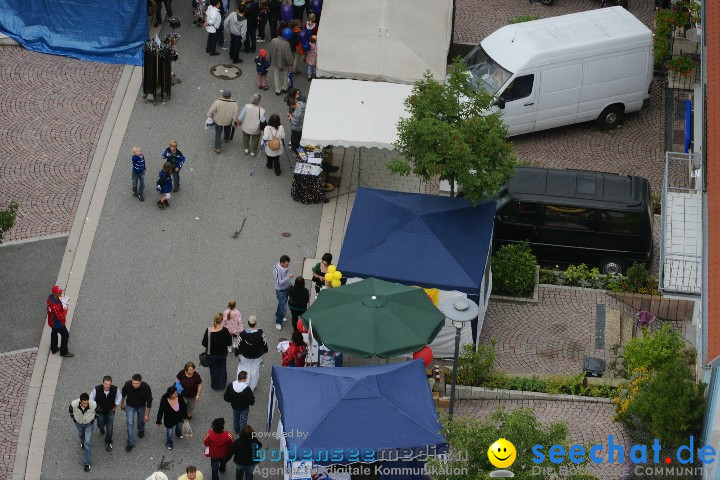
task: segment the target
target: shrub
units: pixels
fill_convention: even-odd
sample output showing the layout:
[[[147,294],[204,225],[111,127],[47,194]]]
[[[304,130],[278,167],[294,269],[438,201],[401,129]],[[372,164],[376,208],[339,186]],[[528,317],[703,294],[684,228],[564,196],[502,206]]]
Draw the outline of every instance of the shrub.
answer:
[[[507,24],[515,24],[522,23],[530,21],[538,20],[540,17],[535,15],[527,14],[523,14],[525,15],[521,15],[509,20]]]
[[[477,386],[481,386],[488,377],[494,364],[495,358],[494,347],[497,341],[493,338],[490,345],[479,345],[475,351],[472,344],[463,345],[461,354],[458,359],[457,379],[457,383],[461,385]]]
[[[533,291],[537,266],[537,261],[527,242],[517,244],[505,245],[492,257],[493,284],[493,293],[508,294],[514,296],[525,296]]]
[[[675,18],[675,14],[672,10],[666,9],[659,9],[656,14],[655,22],[656,28],[655,34],[653,39],[654,43],[654,48],[655,64],[658,66],[664,66],[670,57],[670,44],[674,26]]]
[[[515,390],[537,392],[543,392],[545,388],[544,382],[539,379],[535,374],[531,378],[519,377],[513,377],[509,379],[505,388],[511,390]]]
[[[11,202],[9,206],[4,210],[0,210],[0,242],[1,244],[6,233],[11,230],[15,223],[18,206],[17,202]]]
[[[590,268],[584,263],[577,266],[570,265],[565,272],[565,280],[569,283],[585,288],[591,286],[599,278],[600,274],[598,268],[588,269]]]
[[[647,329],[643,329],[644,335],[640,337],[630,340],[625,347],[624,357],[626,372],[632,372],[639,368],[643,368],[649,370],[658,368],[672,360],[677,359],[684,347],[684,343],[677,332],[668,324],[664,324],[661,329],[653,333],[648,333]]]
[[[626,275],[628,286],[632,291],[636,291],[640,288],[646,285],[649,278],[649,274],[644,264],[637,262],[635,262],[632,266],[627,269]]]

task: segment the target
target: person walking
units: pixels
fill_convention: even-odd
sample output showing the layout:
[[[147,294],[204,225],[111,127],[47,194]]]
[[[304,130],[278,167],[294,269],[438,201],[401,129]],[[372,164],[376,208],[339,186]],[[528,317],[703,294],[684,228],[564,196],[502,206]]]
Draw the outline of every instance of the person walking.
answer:
[[[291,321],[294,330],[298,330],[297,324],[298,322],[298,318],[306,312],[310,297],[308,289],[305,286],[305,282],[303,277],[298,277],[290,288],[288,298],[288,306],[291,312],[292,317]]]
[[[192,362],[187,362],[182,370],[176,375],[176,379],[179,381],[182,388],[182,392],[181,394],[187,405],[187,418],[192,419],[193,414],[196,402],[200,399],[202,388],[202,378],[196,370],[196,365]]]
[[[274,286],[278,304],[275,316],[276,329],[281,330],[284,318],[291,280],[295,276],[289,272],[290,257],[286,255],[282,255],[273,270]]]
[[[80,436],[81,447],[84,451],[83,457],[84,471],[89,473],[91,464],[92,452],[92,435],[94,426],[94,422],[97,414],[97,405],[95,401],[90,400],[88,393],[82,393],[78,399],[71,401],[69,409],[69,414],[76,426],[79,438]]]
[[[113,443],[114,418],[117,407],[121,403],[122,397],[121,391],[117,386],[113,385],[111,376],[107,375],[103,377],[102,384],[98,385],[90,392],[89,399],[96,402],[97,406],[97,424],[100,434],[106,436],[104,437],[106,451],[112,451]]]
[[[204,480],[203,475],[199,470],[195,467],[191,465],[186,468],[185,473],[178,478],[178,480]]]
[[[223,140],[226,142],[230,141],[230,136],[233,123],[238,120],[238,103],[231,99],[231,91],[228,87],[223,90],[223,97],[214,101],[207,113],[207,117],[211,118],[215,124],[215,132],[214,151],[217,155],[221,153],[220,148]]]
[[[279,159],[283,151],[283,147],[285,135],[283,127],[281,124],[279,115],[274,114],[269,117],[268,123],[263,132],[263,140],[264,150],[267,158],[266,165],[268,169],[274,169],[275,175],[279,176],[281,172]]]
[[[259,379],[260,367],[262,364],[262,356],[269,351],[262,329],[257,328],[257,321],[256,316],[252,315],[248,319],[248,328],[241,332],[238,345],[235,351],[236,356],[239,356],[238,374],[242,371],[246,371],[248,375],[247,383],[254,392]]]
[[[310,37],[309,44],[309,48],[306,54],[305,59],[307,66],[308,82],[311,82],[316,75],[317,57],[317,37],[314,35]]]
[[[203,337],[202,344],[208,351],[210,358],[210,364],[211,388],[214,390],[224,390],[227,383],[227,377],[226,362],[228,350],[232,344],[232,339],[228,329],[222,326],[223,317],[222,313],[217,313],[213,319],[213,326],[206,329]]]
[[[241,314],[237,308],[237,302],[233,299],[228,302],[228,306],[223,312],[223,319],[222,326],[228,329],[232,338],[232,348],[237,347],[238,337],[243,330],[243,323]]]
[[[270,65],[269,61],[267,59],[267,51],[264,49],[260,49],[259,54],[254,60],[256,67],[258,86],[259,89],[265,90],[269,89],[267,81],[267,76]]]
[[[251,98],[251,102],[245,105],[238,116],[238,122],[242,128],[244,153],[253,156],[257,153],[261,133],[260,128],[260,124],[266,121],[265,116],[265,110],[259,106],[261,99],[260,94],[254,94]],[[264,50],[261,50],[261,57]]]
[[[185,157],[177,147],[177,140],[173,140],[169,143],[169,147],[162,154],[163,159],[171,164],[172,170],[173,182],[174,186],[172,191],[175,192],[179,191],[180,187],[180,178],[179,174],[185,162]]]
[[[220,24],[217,30],[217,46],[224,50],[229,50],[225,47],[224,26],[224,21],[229,11],[229,0],[221,0],[219,7],[220,14],[221,18]]]
[[[219,473],[225,472],[231,449],[234,443],[234,438],[232,433],[224,430],[225,426],[225,418],[217,418],[212,421],[212,427],[207,433],[203,442],[206,447],[206,456],[211,459],[211,480],[219,480]]]
[[[142,381],[142,377],[138,372],[132,376],[131,380],[127,381],[122,388],[122,399],[120,405],[121,410],[126,411],[126,419],[128,438],[127,440],[126,451],[130,451],[134,448],[135,442],[135,424],[137,415],[137,421],[138,437],[143,439],[145,432],[145,422],[149,421],[149,417],[152,404],[152,392],[150,387],[146,382]]]
[[[244,10],[239,2],[235,12],[229,13],[224,22],[224,26],[230,33],[230,46],[229,55],[234,64],[240,63],[244,62],[239,57],[242,45],[242,41],[247,33],[247,21],[244,16]]]
[[[282,4],[281,0],[268,0],[268,20],[270,32],[270,38],[273,39],[278,36],[278,24],[280,20],[280,15]]]
[[[216,50],[218,40],[218,30],[220,27],[222,18],[220,11],[220,0],[212,0],[206,12],[204,25],[208,34],[206,48],[206,52],[213,56],[220,55]]]
[[[259,42],[264,42],[266,38],[265,32],[268,20],[268,13],[269,11],[268,0],[258,0],[258,17],[257,40]]]
[[[51,293],[46,300],[47,312],[47,322],[51,329],[51,341],[50,350],[53,355],[59,351],[61,357],[74,357],[73,353],[69,352],[68,348],[69,338],[69,332],[66,326],[67,304],[63,302],[63,295],[64,290],[57,285],[52,287]],[[58,334],[61,338],[59,350],[57,339]]]
[[[282,366],[297,367],[304,367],[307,351],[307,345],[304,341],[303,336],[299,331],[294,331],[292,335],[288,350],[285,351],[282,356]]]
[[[158,407],[158,411],[155,425],[159,426],[164,423],[166,430],[166,446],[168,450],[172,450],[174,445],[173,442],[173,431],[179,439],[183,439],[182,428],[183,420],[187,418],[187,405],[183,397],[179,395],[175,386],[171,386],[161,398]]]
[[[286,93],[289,87],[288,68],[292,66],[293,61],[293,57],[289,41],[292,37],[292,32],[288,27],[282,30],[282,35],[272,39],[268,46],[267,53],[267,58],[273,68],[273,75],[275,92],[278,96],[282,93]]]
[[[173,16],[172,9],[172,0],[156,0],[156,22],[154,27],[158,27],[162,24],[162,20],[161,5],[164,3],[168,18]]]
[[[132,152],[133,154],[131,159],[132,163],[132,188],[133,196],[138,198],[140,201],[144,201],[144,176],[146,169],[145,159],[140,147],[133,147]]]
[[[171,196],[171,191],[173,190],[172,169],[170,162],[165,162],[158,175],[157,188],[160,194],[157,203],[158,208],[163,209],[169,206],[169,200]]]
[[[302,20],[304,15],[305,9],[305,0],[292,0],[293,12],[294,13],[293,18],[296,20]]]
[[[257,34],[259,9],[258,0],[250,0],[245,3],[245,16],[247,20],[247,35],[244,42],[244,53],[256,53]]]
[[[320,292],[321,288],[323,288],[325,284],[325,274],[327,274],[329,265],[332,264],[332,260],[333,258],[331,253],[326,253],[322,255],[321,262],[318,262],[312,269],[312,280],[315,285],[316,296]]]
[[[300,147],[300,143],[302,136],[302,134],[306,104],[304,102],[293,98],[288,101],[289,110],[288,117],[291,122],[291,148],[296,152]]]
[[[252,390],[247,383],[247,371],[240,371],[237,376],[237,380],[228,385],[223,397],[226,402],[230,403],[233,413],[233,426],[235,434],[239,434],[241,430],[247,423],[249,409],[255,402],[255,398]]]
[[[253,480],[253,476],[256,464],[259,463],[257,452],[262,448],[262,443],[255,438],[254,431],[251,426],[247,425],[242,430],[238,438],[234,441],[232,452],[236,466],[236,480],[243,480],[244,477],[248,480]]]

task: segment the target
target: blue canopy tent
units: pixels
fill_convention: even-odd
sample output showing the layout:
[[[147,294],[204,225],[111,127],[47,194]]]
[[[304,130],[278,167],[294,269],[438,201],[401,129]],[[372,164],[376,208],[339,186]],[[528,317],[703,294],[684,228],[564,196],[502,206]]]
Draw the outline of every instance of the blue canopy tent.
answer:
[[[484,316],[491,285],[489,264],[495,209],[495,202],[485,202],[474,207],[466,199],[369,189],[358,190],[345,235],[337,267],[345,277],[373,277],[393,282],[465,293],[480,305],[480,321]],[[448,325],[432,345],[435,356],[452,356],[454,329]],[[477,337],[477,322],[474,322],[471,342]]]
[[[273,398],[277,399],[287,452],[286,461],[312,460],[318,465],[383,462],[422,457],[426,455],[445,452],[447,448],[427,381],[424,367],[421,360],[376,366],[333,368],[294,368],[273,366],[268,419],[268,431],[272,422]],[[300,399],[314,398],[311,404]]]

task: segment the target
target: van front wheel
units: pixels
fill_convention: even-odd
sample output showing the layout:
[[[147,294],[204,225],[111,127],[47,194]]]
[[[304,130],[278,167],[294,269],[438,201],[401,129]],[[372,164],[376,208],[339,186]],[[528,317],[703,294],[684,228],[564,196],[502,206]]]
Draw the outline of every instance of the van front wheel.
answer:
[[[602,273],[606,275],[610,274],[613,275],[619,275],[623,273],[625,269],[624,263],[620,260],[616,258],[604,258],[600,263]]]
[[[620,105],[612,105],[607,107],[606,107],[597,119],[598,125],[601,130],[610,130],[616,128],[622,121],[624,117],[624,108]]]

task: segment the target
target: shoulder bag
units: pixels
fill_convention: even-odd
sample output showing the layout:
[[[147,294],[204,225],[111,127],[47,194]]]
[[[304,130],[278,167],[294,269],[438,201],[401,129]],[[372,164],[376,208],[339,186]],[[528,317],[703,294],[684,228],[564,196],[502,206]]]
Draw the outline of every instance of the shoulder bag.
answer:
[[[205,367],[209,367],[211,362],[210,356],[211,334],[209,327],[207,331],[208,335],[208,339],[206,351],[199,354],[199,362],[201,366]]]
[[[262,120],[261,109],[262,108],[258,107],[259,124],[259,128],[261,132],[264,131],[265,127],[267,126],[267,122],[266,120],[264,121]]]

